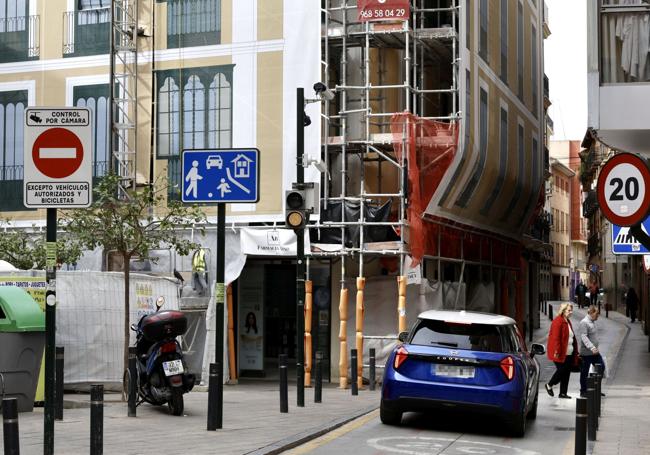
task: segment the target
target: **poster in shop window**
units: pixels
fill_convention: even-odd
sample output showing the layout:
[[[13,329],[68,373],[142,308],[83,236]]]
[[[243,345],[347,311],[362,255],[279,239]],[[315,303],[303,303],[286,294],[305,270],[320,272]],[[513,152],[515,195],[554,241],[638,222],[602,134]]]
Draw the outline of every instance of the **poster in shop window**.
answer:
[[[407,20],[410,14],[410,9],[409,0],[358,0],[358,15],[357,19],[359,22],[378,21],[384,21]]]
[[[263,307],[263,274],[260,269],[254,267],[243,271],[240,280],[238,322],[239,348],[239,370],[264,370],[263,353],[264,318]]]

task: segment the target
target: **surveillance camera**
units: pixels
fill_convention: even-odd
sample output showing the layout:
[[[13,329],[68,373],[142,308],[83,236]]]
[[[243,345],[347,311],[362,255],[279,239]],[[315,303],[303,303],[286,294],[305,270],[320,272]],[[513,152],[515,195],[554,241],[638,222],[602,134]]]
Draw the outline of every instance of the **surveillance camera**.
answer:
[[[333,91],[328,88],[325,84],[321,82],[318,82],[314,84],[313,88],[315,92],[318,97],[324,100],[330,101],[334,99],[335,95]]]

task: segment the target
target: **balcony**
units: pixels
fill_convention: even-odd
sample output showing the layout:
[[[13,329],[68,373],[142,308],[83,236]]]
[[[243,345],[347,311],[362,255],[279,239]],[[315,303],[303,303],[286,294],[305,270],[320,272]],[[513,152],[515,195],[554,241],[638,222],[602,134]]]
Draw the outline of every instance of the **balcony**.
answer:
[[[583,203],[583,217],[588,218],[592,216],[599,208],[597,197],[597,194],[595,190],[592,190],[587,193],[587,197],[585,199]]]
[[[0,212],[19,211],[27,210],[23,204],[23,173],[24,167],[21,165],[15,165],[9,166],[0,167]]]
[[[24,61],[38,58],[40,54],[39,25],[39,15],[29,16],[0,18],[0,63]]]
[[[544,108],[547,109],[551,106],[549,87],[549,80],[546,74],[544,74],[543,81],[543,86],[544,104]]]
[[[110,8],[94,9],[65,12],[63,22],[64,26],[63,37],[63,57],[73,57],[106,54],[110,52]]]
[[[647,51],[643,50],[648,34],[643,35],[644,26],[650,19],[650,4],[639,2],[632,4],[609,0],[600,2],[587,2],[589,23],[587,44],[588,48],[588,125],[598,131],[599,139],[614,147],[639,153],[650,154],[650,131],[647,121],[650,116],[650,104],[646,102],[650,97],[650,68]]]
[[[221,0],[168,0],[167,5],[167,48],[174,48],[196,46],[214,45],[221,43]]]
[[[590,236],[588,240],[587,251],[589,256],[598,256],[601,252],[601,245],[600,236],[598,231]]]
[[[549,17],[548,6],[545,1],[544,3],[543,1],[543,27],[544,39],[548,38],[550,36],[551,32],[550,28],[549,27]]]

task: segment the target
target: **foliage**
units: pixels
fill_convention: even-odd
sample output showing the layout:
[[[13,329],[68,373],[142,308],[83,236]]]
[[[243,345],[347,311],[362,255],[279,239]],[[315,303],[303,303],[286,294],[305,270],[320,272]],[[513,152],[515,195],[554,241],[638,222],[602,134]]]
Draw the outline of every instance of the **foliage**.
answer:
[[[68,234],[73,235],[84,247],[92,250],[100,246],[105,252],[115,251],[122,257],[124,266],[124,308],[125,312],[124,329],[124,370],[128,365],[129,318],[130,312],[129,291],[130,259],[134,257],[147,258],[150,250],[163,248],[173,248],[181,255],[186,255],[200,245],[182,237],[182,231],[188,228],[195,227],[202,235],[205,215],[197,206],[185,206],[179,201],[167,201],[167,190],[166,179],[159,179],[151,185],[129,191],[127,199],[119,199],[118,194],[120,177],[114,174],[109,174],[102,178],[94,190],[93,203],[90,208],[67,211],[63,213],[62,222]]]
[[[23,270],[27,270],[33,268],[43,270],[46,265],[46,251],[45,232],[28,232],[23,229],[6,229],[0,233],[0,259],[9,262],[17,268]],[[61,264],[65,263],[70,264],[76,263],[82,253],[81,244],[68,236],[64,236],[57,239],[57,263]]]

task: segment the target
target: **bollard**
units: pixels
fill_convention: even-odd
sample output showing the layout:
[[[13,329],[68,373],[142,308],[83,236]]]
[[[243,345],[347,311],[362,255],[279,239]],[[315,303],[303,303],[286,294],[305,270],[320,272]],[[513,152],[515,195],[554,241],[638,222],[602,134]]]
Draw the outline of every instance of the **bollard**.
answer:
[[[587,435],[587,398],[578,397],[576,401],[575,437],[575,446],[574,455],[586,455]]]
[[[549,320],[553,321],[553,309],[551,304],[549,304],[548,307],[548,316]]]
[[[2,400],[3,427],[4,455],[19,455],[20,451],[19,446],[19,430],[18,423],[17,400],[16,398],[6,398]]]
[[[137,349],[134,347],[129,347],[128,356],[128,380],[129,378],[128,387],[128,417],[136,417],[136,408],[137,392],[138,376],[136,363]]]
[[[609,308],[610,306],[608,302],[605,306],[606,318],[608,318],[609,310]]]
[[[322,352],[318,351],[315,354],[315,375],[314,398],[314,403],[322,403],[322,356],[323,358]]]
[[[602,410],[602,382],[604,370],[603,365],[598,363],[599,364],[593,364],[596,372],[596,394],[597,412],[597,416],[600,418]]]
[[[357,350],[355,349],[351,349],[351,394],[354,396],[358,395],[357,372],[357,361],[358,363]]]
[[[369,353],[369,390],[373,391],[375,390],[376,374],[376,353],[375,348],[370,348]]]
[[[104,401],[103,396],[104,392],[103,385],[99,384],[91,385],[90,422],[90,455],[103,455],[103,409]]]
[[[64,393],[63,380],[64,358],[64,347],[55,347],[55,380],[56,384],[55,391],[55,420],[63,420],[63,411]]]
[[[280,381],[280,413],[288,413],[288,375],[286,362],[287,362],[287,354],[280,354],[279,359]]]
[[[599,419],[601,415],[601,376],[598,374],[594,375],[595,381],[595,389],[594,393],[595,401],[596,425],[596,429],[599,430]]]
[[[219,403],[219,382],[221,379],[219,372],[219,363],[210,363],[209,368],[209,394],[214,393],[217,395],[216,399],[210,399],[210,394],[208,400],[208,407],[207,430],[210,431],[215,431],[222,427],[219,414],[219,408],[222,404]]]
[[[596,441],[596,421],[597,419],[595,407],[595,385],[593,376],[587,377],[587,400],[588,428],[587,435],[589,441]]]

